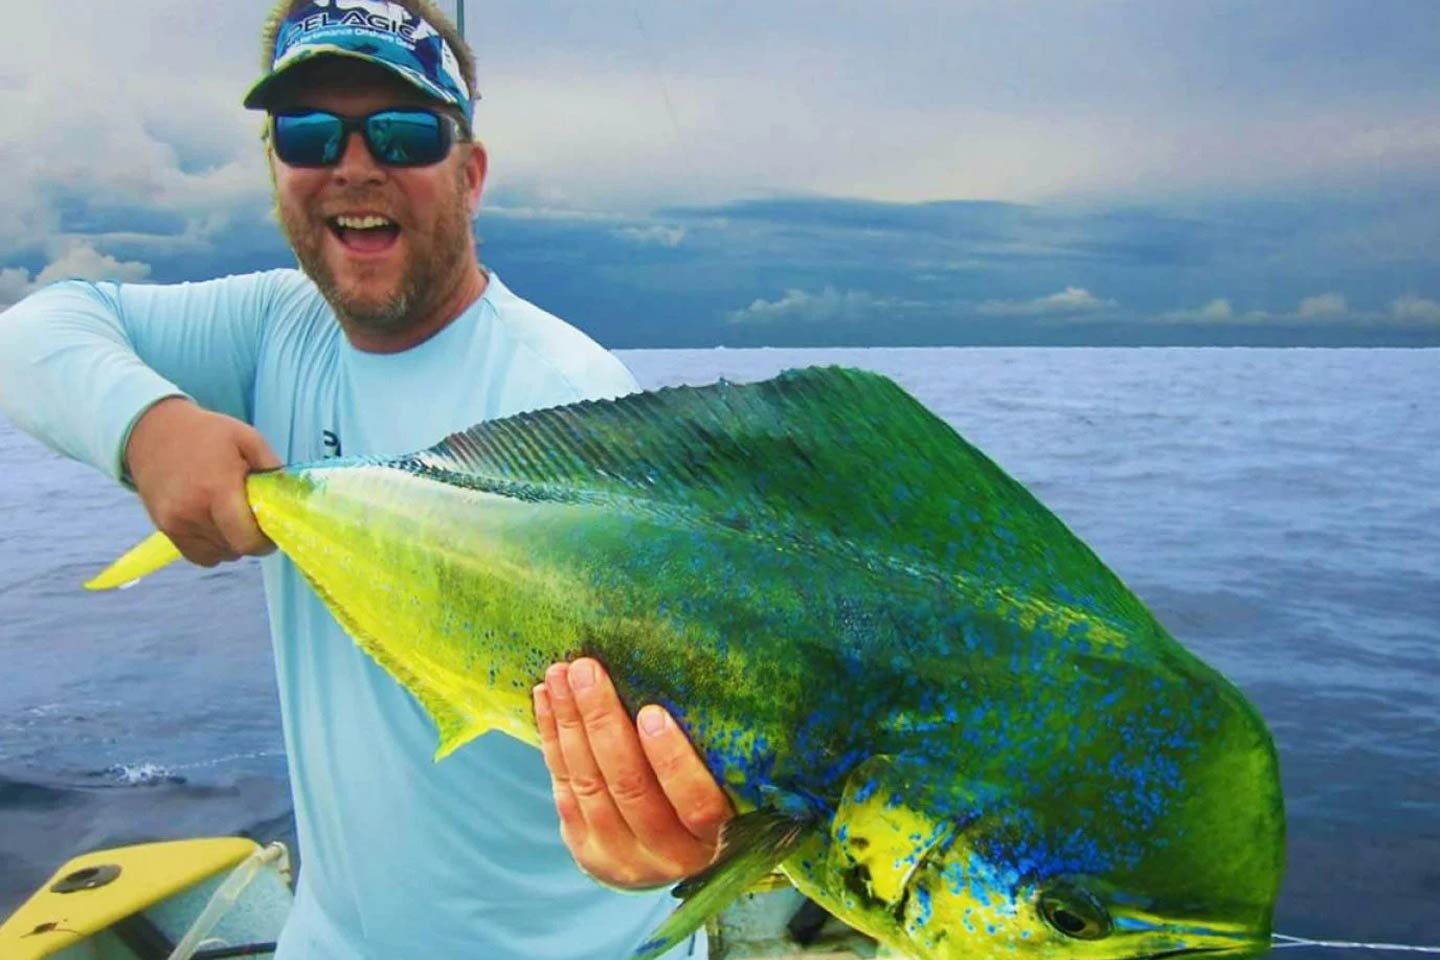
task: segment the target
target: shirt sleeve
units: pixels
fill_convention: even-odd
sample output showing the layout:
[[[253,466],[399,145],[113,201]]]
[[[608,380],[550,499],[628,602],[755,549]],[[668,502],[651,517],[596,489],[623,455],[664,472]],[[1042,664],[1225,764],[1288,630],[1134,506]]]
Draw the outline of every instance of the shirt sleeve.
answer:
[[[253,414],[253,387],[267,318],[281,271],[174,285],[65,282],[41,289],[0,315],[0,411],[22,429],[62,454],[87,463],[125,483],[122,457],[132,427],[148,408],[165,397],[187,396],[204,407],[250,422]]]

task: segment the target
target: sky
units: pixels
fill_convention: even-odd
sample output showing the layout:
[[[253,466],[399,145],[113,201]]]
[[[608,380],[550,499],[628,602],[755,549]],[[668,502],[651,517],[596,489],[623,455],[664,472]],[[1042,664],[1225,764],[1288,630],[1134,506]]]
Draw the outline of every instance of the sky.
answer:
[[[1038,344],[1440,345],[1440,2],[1389,0],[1169,0],[964,0],[655,2],[468,0],[467,31],[480,71],[477,128],[490,153],[491,173],[477,227],[483,259],[515,291],[581,327],[608,346]],[[6,0],[0,37],[0,306],[63,277],[169,283],[294,264],[273,220],[258,117],[238,104],[260,69],[259,33],[267,1]]]

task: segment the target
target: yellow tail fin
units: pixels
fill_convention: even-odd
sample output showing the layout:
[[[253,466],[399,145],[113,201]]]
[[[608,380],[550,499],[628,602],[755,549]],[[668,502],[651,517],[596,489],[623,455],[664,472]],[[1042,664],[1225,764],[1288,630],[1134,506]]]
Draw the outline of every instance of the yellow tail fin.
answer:
[[[131,549],[94,578],[85,583],[85,588],[96,591],[127,587],[144,577],[179,559],[181,554],[170,539],[164,533],[156,532]]]

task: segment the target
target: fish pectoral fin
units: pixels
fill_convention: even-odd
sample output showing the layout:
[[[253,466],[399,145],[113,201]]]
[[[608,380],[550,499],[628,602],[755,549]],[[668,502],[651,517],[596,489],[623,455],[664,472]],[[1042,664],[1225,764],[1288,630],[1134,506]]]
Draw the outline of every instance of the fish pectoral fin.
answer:
[[[765,807],[731,819],[722,830],[720,854],[709,867],[678,884],[671,893],[684,901],[632,955],[631,960],[653,960],[672,948],[782,863],[816,825],[813,819],[770,807]]]
[[[96,591],[126,588],[142,578],[181,558],[181,554],[174,544],[164,533],[156,532],[129,550],[99,574],[84,584],[86,589]]]
[[[704,870],[680,882],[672,893],[687,902],[716,885],[738,882],[741,886],[734,895],[774,870],[798,845],[808,830],[814,827],[815,819],[810,813],[773,806],[766,806],[733,818],[723,826],[720,838],[720,851],[715,861]]]

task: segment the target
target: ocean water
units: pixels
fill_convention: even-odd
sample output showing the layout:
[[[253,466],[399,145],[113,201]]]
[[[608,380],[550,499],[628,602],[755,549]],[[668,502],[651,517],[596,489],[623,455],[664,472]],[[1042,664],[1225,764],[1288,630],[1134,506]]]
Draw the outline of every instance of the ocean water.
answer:
[[[1276,929],[1315,938],[1440,943],[1440,414],[1440,351],[1199,349],[873,349],[865,350],[628,351],[621,354],[645,386],[764,378],[789,367],[835,362],[889,373],[1038,495],[1134,589],[1179,639],[1245,689],[1269,722],[1279,745],[1290,821],[1289,867]],[[61,460],[0,421],[0,916],[7,914],[64,859],[95,847],[151,839],[230,833],[294,840],[258,570],[252,561],[214,570],[178,569],[121,594],[86,595],[80,581],[149,530],[138,502],[85,467]],[[1293,960],[1335,954],[1304,947],[1290,952]]]

